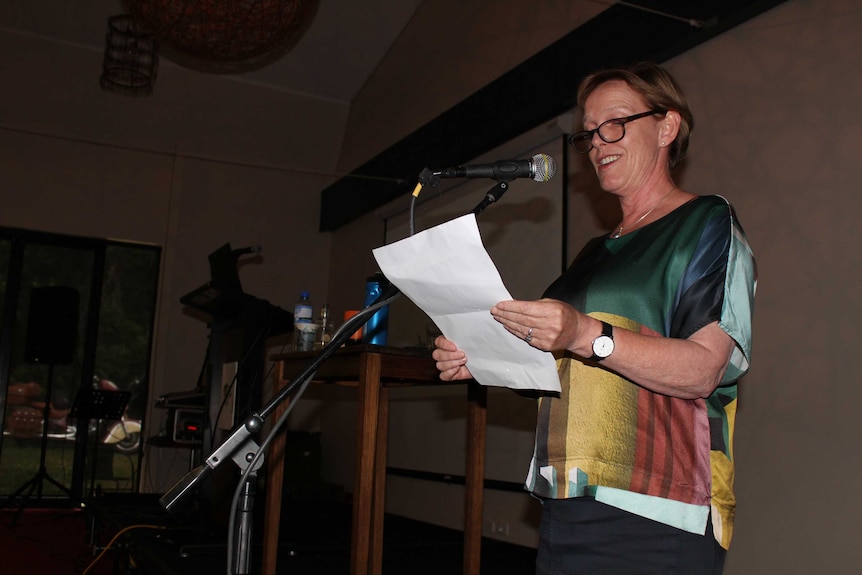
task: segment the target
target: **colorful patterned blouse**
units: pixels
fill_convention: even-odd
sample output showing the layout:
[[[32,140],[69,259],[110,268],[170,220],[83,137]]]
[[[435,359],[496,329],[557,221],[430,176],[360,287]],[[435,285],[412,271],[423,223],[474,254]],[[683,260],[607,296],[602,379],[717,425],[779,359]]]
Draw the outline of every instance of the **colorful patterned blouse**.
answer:
[[[716,321],[737,343],[721,385],[706,399],[687,400],[654,393],[610,371],[568,353],[557,359],[562,388],[561,396],[540,399],[535,450],[525,486],[536,495],[555,499],[590,495],[610,505],[695,533],[705,533],[710,510],[715,537],[725,549],[730,545],[735,509],[732,441],[737,399],[737,380],[748,370],[751,348],[751,324],[756,272],[752,252],[728,202],[719,196],[698,197],[651,224],[619,238],[597,237],[587,244],[568,270],[546,290],[545,297],[562,300],[591,316],[625,329],[660,337],[687,338],[703,327]]]

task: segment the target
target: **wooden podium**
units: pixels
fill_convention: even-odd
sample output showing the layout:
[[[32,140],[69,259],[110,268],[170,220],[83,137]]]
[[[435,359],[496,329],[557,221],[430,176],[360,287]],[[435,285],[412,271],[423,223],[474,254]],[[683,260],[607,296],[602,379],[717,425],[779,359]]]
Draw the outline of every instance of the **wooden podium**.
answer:
[[[358,387],[358,409],[356,443],[356,468],[353,497],[351,556],[351,575],[380,575],[382,570],[383,536],[389,396],[389,387],[466,384],[468,405],[466,437],[465,523],[464,528],[464,574],[479,575],[480,563],[485,452],[487,389],[475,382],[442,382],[429,351],[369,345],[343,347],[324,362],[315,375],[314,382],[344,384]],[[283,475],[284,434],[280,434],[273,440],[268,457],[263,547],[263,575],[276,575],[276,568]],[[274,390],[280,390],[316,356],[312,351],[274,355]],[[273,421],[277,420],[285,407],[281,405],[275,413]]]

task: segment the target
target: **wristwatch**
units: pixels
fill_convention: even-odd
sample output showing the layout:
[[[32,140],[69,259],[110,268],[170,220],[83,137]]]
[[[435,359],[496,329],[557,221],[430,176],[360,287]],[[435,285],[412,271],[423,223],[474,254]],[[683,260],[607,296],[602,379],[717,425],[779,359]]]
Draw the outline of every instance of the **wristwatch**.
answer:
[[[613,352],[615,346],[613,336],[613,326],[606,322],[602,321],[602,334],[593,341],[592,344],[593,355],[589,359],[589,360],[598,362],[610,356]]]

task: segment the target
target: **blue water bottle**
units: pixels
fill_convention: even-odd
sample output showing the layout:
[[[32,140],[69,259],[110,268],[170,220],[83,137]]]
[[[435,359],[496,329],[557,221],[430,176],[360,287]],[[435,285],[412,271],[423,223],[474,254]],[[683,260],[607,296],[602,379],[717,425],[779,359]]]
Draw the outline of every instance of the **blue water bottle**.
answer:
[[[388,322],[389,304],[377,310],[366,323],[363,329],[362,338],[362,343],[367,344],[386,345],[388,336]],[[385,288],[389,286],[389,282],[381,272],[377,272],[372,276],[367,278],[366,285],[366,293],[364,305],[366,307],[374,302],[378,298]]]

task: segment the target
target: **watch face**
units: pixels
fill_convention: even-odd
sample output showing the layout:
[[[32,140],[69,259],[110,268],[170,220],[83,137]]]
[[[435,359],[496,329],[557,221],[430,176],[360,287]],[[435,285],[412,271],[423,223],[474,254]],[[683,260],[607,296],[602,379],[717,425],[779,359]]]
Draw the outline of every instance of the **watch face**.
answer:
[[[593,343],[593,351],[596,356],[600,358],[606,358],[614,351],[614,341],[610,336],[601,335]]]

